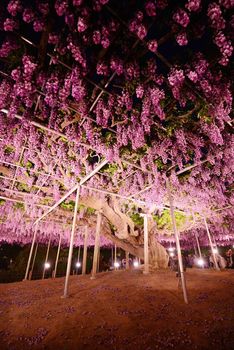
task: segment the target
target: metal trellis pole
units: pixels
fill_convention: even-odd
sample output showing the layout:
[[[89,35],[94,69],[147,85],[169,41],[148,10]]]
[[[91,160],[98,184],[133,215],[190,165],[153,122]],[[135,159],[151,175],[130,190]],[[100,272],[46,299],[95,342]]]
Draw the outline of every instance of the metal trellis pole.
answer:
[[[74,211],[74,215],[73,219],[72,228],[70,239],[69,253],[68,258],[66,274],[65,280],[64,293],[63,297],[65,298],[68,297],[68,286],[69,278],[71,270],[72,256],[73,252],[73,248],[75,231],[77,215],[78,207],[79,203],[80,187],[79,185],[77,188],[75,206]]]
[[[56,258],[54,270],[53,274],[53,278],[56,278],[57,271],[57,267],[60,253],[61,245],[62,234],[60,234],[59,244],[58,246]]]
[[[178,259],[179,264],[180,276],[182,285],[184,300],[187,305],[188,303],[187,290],[186,286],[186,282],[184,274],[184,270],[183,266],[181,250],[180,244],[179,237],[177,230],[176,224],[174,211],[173,200],[171,193],[170,184],[169,180],[167,180],[167,189],[170,205],[170,210],[173,228],[173,229],[175,236],[176,245],[177,249]]]
[[[38,243],[37,243],[34,253],[33,261],[32,264],[31,269],[29,273],[29,280],[31,280],[33,272],[35,261],[38,248]]]
[[[36,237],[37,233],[37,226],[36,224],[33,236],[33,238],[31,246],[28,260],[25,274],[24,280],[27,280],[30,266],[32,255],[34,247]]]
[[[100,212],[98,212],[97,217],[96,233],[95,238],[94,254],[93,259],[93,263],[91,279],[95,279],[96,277],[97,270],[98,256],[99,245],[100,239],[100,235],[101,221],[102,217]]]
[[[199,240],[197,234],[195,234],[196,242],[197,242],[197,246],[199,254],[200,259],[202,259],[202,256],[200,246]]]
[[[80,254],[81,246],[79,245],[78,249],[77,262],[78,264],[80,261]],[[79,268],[77,265],[76,269],[77,271],[77,276],[78,274]]]
[[[115,271],[117,269],[116,265],[117,261],[117,247],[115,243],[114,252],[114,263]]]
[[[87,248],[88,234],[88,230],[87,225],[85,228],[84,243],[83,255],[82,270],[82,275],[85,275],[86,273],[87,257]]]
[[[146,274],[150,273],[149,272],[149,254],[148,237],[148,218],[147,214],[143,214],[144,220],[144,269],[143,273]]]
[[[130,269],[129,268],[129,252],[126,252],[126,270]]]
[[[206,218],[204,216],[204,221],[207,233],[207,234],[209,241],[211,249],[211,252],[215,266],[216,270],[220,271],[220,269],[217,262],[216,256],[213,249],[215,248],[213,248],[213,244],[212,242],[210,233],[207,222]]]
[[[48,242],[48,243],[47,249],[46,256],[44,264],[43,271],[42,279],[44,279],[45,275],[46,268],[46,264],[48,260],[50,245],[51,239],[51,235]]]

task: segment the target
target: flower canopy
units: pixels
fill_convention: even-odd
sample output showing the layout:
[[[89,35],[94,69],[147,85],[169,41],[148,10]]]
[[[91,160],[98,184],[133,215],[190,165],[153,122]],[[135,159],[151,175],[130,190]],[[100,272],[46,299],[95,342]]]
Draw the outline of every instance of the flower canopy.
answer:
[[[81,188],[81,196],[91,195],[107,201],[114,196],[120,203],[122,212],[134,215],[138,206],[153,214],[162,233],[170,233],[170,225],[162,223],[169,205],[166,189],[166,179],[170,178],[175,207],[178,213],[182,213],[186,222],[183,232],[185,239],[189,240],[192,233],[200,231],[201,237],[204,229],[203,216],[207,217],[213,234],[222,242],[233,242],[233,186],[234,154],[233,126],[230,114],[232,106],[230,60],[233,51],[231,40],[234,23],[232,12],[233,0],[206,1],[198,0],[173,1],[167,0],[148,1],[124,0],[59,0],[51,1],[3,0],[0,5],[0,182],[1,213],[0,240],[28,243],[31,238],[32,223],[104,159],[109,160],[107,164]],[[45,240],[52,232],[55,242],[62,233],[66,242],[69,238],[74,197],[70,197],[60,208],[40,224],[40,240]],[[82,222],[78,230],[91,221],[94,214],[93,207],[79,206],[79,216]],[[82,244],[78,234],[76,244]]]

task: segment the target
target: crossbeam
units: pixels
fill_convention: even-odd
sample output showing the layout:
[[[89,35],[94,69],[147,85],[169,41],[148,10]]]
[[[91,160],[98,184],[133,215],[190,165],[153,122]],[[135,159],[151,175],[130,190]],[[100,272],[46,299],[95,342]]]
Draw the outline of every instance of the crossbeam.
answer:
[[[75,185],[63,196],[46,212],[39,218],[34,222],[34,225],[38,223],[39,221],[50,213],[56,208],[68,197],[82,185],[87,181],[94,175],[104,166],[109,162],[107,160],[103,160],[91,173],[86,175],[80,182]]]
[[[0,162],[0,163],[11,166],[16,167],[18,169],[20,169],[34,173],[44,176],[48,176],[53,178],[57,180],[59,180],[59,179],[51,174],[41,172],[35,169],[32,169],[21,166],[21,165],[6,161],[5,161],[1,159]],[[12,180],[14,180],[13,178]]]
[[[0,195],[0,199],[2,199],[8,201],[19,203],[25,204],[25,201],[20,200],[13,198],[7,197]],[[41,207],[50,208],[49,206],[40,204],[35,204],[36,206]]]
[[[38,122],[34,121],[28,121],[28,123],[34,126],[47,132],[63,138],[69,141],[67,137],[64,133],[59,132],[44,125]],[[126,160],[122,158],[120,158],[122,162],[126,164],[126,165],[130,165],[132,167],[147,173],[151,173],[152,175],[152,172],[148,170],[142,170],[142,168],[141,167]],[[83,147],[96,152],[96,149],[95,149],[89,145],[88,145],[84,143],[80,142],[80,145]],[[15,118],[21,120],[24,118],[18,114],[15,114]],[[3,108],[0,111],[4,113],[4,114],[8,114],[8,110]]]
[[[177,176],[182,174],[198,166],[199,166],[208,161],[209,160],[204,160],[198,163],[193,164],[180,170],[174,173],[177,175]],[[153,184],[150,185],[145,188],[134,194],[129,196],[131,198],[135,197],[137,195],[141,194],[146,191],[150,189],[155,185]]]

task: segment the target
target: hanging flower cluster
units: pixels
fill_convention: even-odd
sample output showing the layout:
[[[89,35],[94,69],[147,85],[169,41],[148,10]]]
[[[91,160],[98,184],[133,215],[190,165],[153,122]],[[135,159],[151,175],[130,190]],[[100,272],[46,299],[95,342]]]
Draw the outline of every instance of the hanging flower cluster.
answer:
[[[161,0],[133,1],[131,12],[125,3],[112,0],[72,1],[65,0],[25,2],[20,0],[3,0],[0,5],[0,55],[1,59],[0,86],[0,144],[1,188],[35,194],[39,191],[43,198],[37,202],[29,196],[29,203],[48,205],[46,196],[56,200],[68,189],[94,168],[98,158],[105,157],[112,163],[98,177],[90,179],[89,186],[99,187],[128,196],[141,191],[148,186],[153,186],[138,197],[148,204],[156,203],[160,207],[167,201],[165,186],[167,176],[171,175],[176,205],[181,209],[194,211],[202,215],[220,206],[234,205],[231,174],[233,170],[233,146],[232,123],[230,116],[232,102],[230,77],[228,70],[233,49],[231,40],[233,28],[232,10],[233,0],[204,2],[200,0],[173,1]],[[11,189],[11,182],[15,172],[11,164],[17,164],[17,181]],[[199,165],[186,172],[179,173],[193,164]]]

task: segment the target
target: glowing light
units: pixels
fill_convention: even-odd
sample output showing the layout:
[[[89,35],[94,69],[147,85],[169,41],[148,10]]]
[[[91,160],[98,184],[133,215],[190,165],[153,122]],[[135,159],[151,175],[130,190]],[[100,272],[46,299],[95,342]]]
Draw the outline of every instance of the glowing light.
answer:
[[[139,263],[136,259],[133,263],[134,268],[135,267],[139,267]]]
[[[117,260],[115,263],[114,261],[114,266],[115,268],[119,268],[120,266],[120,264]]]
[[[168,250],[170,252],[172,252],[176,249],[173,247],[169,247]]]
[[[197,262],[198,266],[202,266],[200,267],[204,266],[204,262],[205,263],[203,259],[201,259],[201,258],[197,260]]]
[[[76,267],[79,268],[81,267],[81,263],[79,262],[80,261],[76,262]]]
[[[49,269],[51,265],[50,264],[49,262],[46,262],[44,266],[45,266],[45,269]]]
[[[217,248],[213,248],[213,252],[214,254],[218,254],[218,249]]]
[[[170,257],[174,257],[176,255],[172,252],[170,252],[169,255]]]

